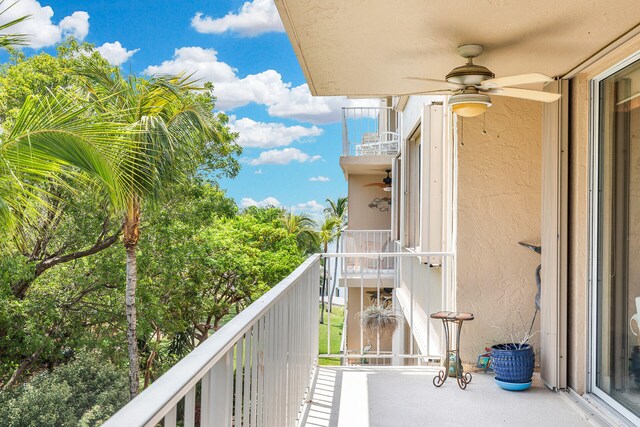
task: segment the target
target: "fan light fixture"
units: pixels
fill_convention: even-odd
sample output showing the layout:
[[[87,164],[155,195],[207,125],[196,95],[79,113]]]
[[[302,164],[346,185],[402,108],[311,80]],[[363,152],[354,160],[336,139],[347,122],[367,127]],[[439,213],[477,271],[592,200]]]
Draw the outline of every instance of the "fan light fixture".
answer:
[[[460,94],[452,95],[449,100],[449,104],[452,108],[453,112],[462,117],[475,117],[484,113],[491,104],[491,98],[487,95],[476,93],[474,94],[462,93]]]

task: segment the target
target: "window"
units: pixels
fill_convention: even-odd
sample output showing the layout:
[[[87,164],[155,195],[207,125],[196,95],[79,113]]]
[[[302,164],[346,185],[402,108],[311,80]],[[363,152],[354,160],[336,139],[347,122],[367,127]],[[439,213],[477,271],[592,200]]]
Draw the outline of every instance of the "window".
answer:
[[[599,114],[597,197],[597,241],[596,334],[595,381],[596,387],[636,415],[640,417],[640,259],[637,255],[640,251],[640,63],[636,62],[599,82],[600,99]]]

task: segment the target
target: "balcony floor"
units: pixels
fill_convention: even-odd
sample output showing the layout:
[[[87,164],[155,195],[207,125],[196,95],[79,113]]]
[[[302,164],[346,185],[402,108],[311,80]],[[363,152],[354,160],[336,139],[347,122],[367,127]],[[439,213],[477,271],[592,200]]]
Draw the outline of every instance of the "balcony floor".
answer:
[[[357,427],[373,426],[386,427],[419,426],[493,426],[497,425],[540,426],[594,426],[583,411],[565,395],[548,390],[538,378],[534,378],[534,386],[526,392],[510,392],[497,388],[491,374],[475,374],[466,390],[460,390],[454,381],[449,380],[440,388],[433,387],[432,380],[435,372],[434,368],[358,367],[320,367],[311,405],[307,406],[303,426],[313,427],[322,426]]]

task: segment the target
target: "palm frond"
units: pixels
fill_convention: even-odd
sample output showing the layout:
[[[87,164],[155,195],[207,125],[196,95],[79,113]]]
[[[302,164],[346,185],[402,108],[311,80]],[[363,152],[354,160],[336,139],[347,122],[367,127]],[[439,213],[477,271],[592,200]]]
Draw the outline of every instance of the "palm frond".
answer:
[[[0,23],[0,33],[5,33],[0,35],[0,48],[6,48],[11,46],[28,45],[29,38],[27,34],[17,33],[6,33],[6,31],[22,22],[31,18],[31,15],[25,15],[4,23]],[[14,6],[19,2],[16,1],[0,11],[0,19],[3,19],[3,15],[9,11]],[[5,2],[5,0],[0,0],[0,8]]]

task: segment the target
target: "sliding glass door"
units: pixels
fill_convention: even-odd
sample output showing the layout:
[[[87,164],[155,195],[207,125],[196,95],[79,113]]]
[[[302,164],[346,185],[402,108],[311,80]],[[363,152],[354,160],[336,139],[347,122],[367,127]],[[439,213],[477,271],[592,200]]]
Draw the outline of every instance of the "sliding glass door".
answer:
[[[597,240],[595,250],[597,257],[597,282],[594,308],[596,312],[595,385],[600,392],[611,398],[636,416],[640,416],[640,63],[636,62],[620,70],[599,82],[599,113],[597,153]]]

